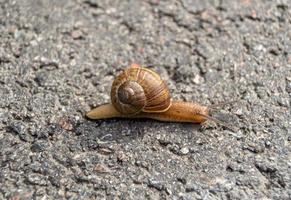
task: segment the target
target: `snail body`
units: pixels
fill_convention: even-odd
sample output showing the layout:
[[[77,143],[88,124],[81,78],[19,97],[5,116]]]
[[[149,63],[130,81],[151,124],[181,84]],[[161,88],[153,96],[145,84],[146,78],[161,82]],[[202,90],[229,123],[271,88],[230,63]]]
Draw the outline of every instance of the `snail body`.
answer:
[[[98,107],[94,109],[87,113],[88,118],[97,120],[97,119],[120,118],[148,118],[157,120],[161,121],[174,122],[182,122],[199,123],[203,123],[208,119],[209,109],[206,107],[198,104],[187,102],[177,101],[173,101],[170,108],[164,112],[153,112],[155,113],[147,112],[142,111],[134,115],[123,114],[116,110],[112,104],[105,104]]]
[[[215,118],[211,117],[209,114],[211,108],[190,102],[175,101],[171,100],[170,92],[166,84],[157,73],[149,69],[135,65],[125,70],[117,76],[112,85],[111,92],[111,103],[105,104],[93,109],[86,114],[87,117],[91,119],[124,118],[149,118],[161,121],[176,122],[180,122],[203,123],[208,120],[213,121],[227,127],[230,127],[228,125]]]

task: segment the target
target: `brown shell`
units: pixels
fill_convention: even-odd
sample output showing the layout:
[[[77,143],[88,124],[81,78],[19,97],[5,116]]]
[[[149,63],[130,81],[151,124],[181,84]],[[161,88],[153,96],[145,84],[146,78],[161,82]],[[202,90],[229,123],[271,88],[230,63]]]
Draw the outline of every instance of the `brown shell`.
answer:
[[[112,103],[116,109],[120,112],[124,114],[135,114],[141,111],[146,112],[162,112],[167,111],[171,104],[171,99],[169,90],[165,82],[161,79],[159,75],[151,70],[141,67],[134,67],[125,70],[119,75],[117,76],[112,85],[111,92],[111,99]]]

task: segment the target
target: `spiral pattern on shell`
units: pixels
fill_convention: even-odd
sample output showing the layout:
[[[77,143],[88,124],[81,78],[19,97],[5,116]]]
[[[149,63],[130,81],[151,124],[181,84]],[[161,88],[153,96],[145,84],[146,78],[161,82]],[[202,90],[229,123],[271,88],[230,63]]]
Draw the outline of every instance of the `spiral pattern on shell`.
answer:
[[[125,70],[119,75],[117,76],[112,85],[111,92],[111,100],[113,105],[120,113],[127,114],[136,114],[142,111],[145,112],[163,112],[169,109],[171,105],[171,99],[169,90],[165,82],[161,78],[158,74],[153,71],[146,68],[140,67],[134,67]]]

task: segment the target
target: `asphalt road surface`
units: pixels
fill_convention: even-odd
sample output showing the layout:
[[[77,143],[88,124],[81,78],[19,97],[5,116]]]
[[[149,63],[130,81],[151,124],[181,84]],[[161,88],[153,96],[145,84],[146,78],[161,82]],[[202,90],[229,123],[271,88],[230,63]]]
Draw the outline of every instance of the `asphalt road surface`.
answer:
[[[237,0],[211,0],[207,1],[191,0],[164,1],[160,0],[135,1],[61,0],[0,0],[0,199],[20,200],[27,199],[185,199],[271,199],[284,200],[291,199],[291,119],[290,105],[291,83],[291,0]],[[219,109],[212,115],[236,127],[235,131],[211,124],[205,129],[193,124],[159,122],[148,119],[116,119],[92,121],[85,118],[85,113],[96,106],[110,101],[109,91],[114,77],[132,63],[138,63],[158,72],[168,83],[173,99],[197,102],[205,106],[240,99],[236,102]]]

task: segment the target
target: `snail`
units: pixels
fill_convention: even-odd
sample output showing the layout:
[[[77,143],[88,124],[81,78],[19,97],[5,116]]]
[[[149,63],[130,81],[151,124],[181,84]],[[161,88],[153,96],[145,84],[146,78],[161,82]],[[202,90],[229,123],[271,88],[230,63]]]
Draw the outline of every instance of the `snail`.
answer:
[[[213,117],[209,114],[212,107],[203,106],[196,103],[190,102],[176,101],[172,100],[168,87],[164,80],[155,72],[147,68],[135,64],[125,70],[117,76],[113,82],[111,89],[111,103],[105,104],[91,110],[85,115],[90,119],[124,118],[149,118],[161,121],[174,122],[189,122],[193,123],[204,124],[208,121],[212,121],[220,124],[226,127],[230,127],[227,124]]]

